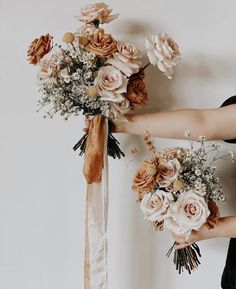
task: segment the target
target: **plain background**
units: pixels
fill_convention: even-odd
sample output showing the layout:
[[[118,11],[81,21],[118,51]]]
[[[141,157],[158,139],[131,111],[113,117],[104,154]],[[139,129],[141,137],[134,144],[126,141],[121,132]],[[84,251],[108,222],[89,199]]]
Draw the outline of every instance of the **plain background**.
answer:
[[[48,32],[54,36],[55,42],[60,42],[65,31],[77,31],[80,24],[74,17],[90,1],[23,0],[19,1],[0,0],[0,91],[1,95],[0,112],[0,283],[0,289],[83,289],[83,258],[85,181],[82,174],[83,159],[73,152],[72,147],[82,135],[81,130],[84,124],[82,116],[65,121],[58,116],[53,120],[43,118],[43,113],[36,113],[36,102],[38,98],[35,68],[27,63],[26,56],[28,45],[33,39]],[[179,43],[183,59],[181,64],[176,69],[174,79],[170,81],[153,67],[149,67],[146,73],[146,78],[150,99],[148,107],[143,111],[170,110],[180,108],[203,108],[218,107],[227,98],[236,93],[236,0],[206,0],[202,1],[186,0],[110,1],[105,2],[115,11],[120,13],[120,18],[105,27],[117,39],[127,40],[135,44],[143,53],[145,62],[144,36],[151,33],[168,32]],[[173,242],[169,232],[157,233],[145,222],[136,202],[136,197],[130,188],[133,176],[140,162],[146,155],[142,137],[118,135],[122,148],[128,156],[120,161],[110,161],[110,204],[108,234],[109,248],[109,289],[187,289],[213,289],[220,288],[220,279],[226,256],[228,240],[222,239],[204,241],[199,244],[203,255],[199,269],[190,276],[188,274],[178,275],[170,259],[166,258],[165,254]],[[236,169],[230,162],[219,162],[218,167],[218,174],[221,178],[228,200],[221,208],[223,215],[234,214],[236,209],[235,185]],[[155,143],[161,147],[189,144],[184,141],[157,139]],[[235,151],[236,147],[222,142],[225,152],[230,149]],[[139,152],[135,159],[129,151],[136,147]]]

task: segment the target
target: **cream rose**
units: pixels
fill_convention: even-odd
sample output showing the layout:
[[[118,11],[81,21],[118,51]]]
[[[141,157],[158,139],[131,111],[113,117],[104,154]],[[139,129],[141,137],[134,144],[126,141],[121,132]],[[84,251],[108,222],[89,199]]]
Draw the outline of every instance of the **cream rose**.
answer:
[[[172,78],[173,74],[173,67],[180,62],[181,57],[177,43],[170,37],[165,33],[161,33],[157,35],[154,34],[149,37],[146,37],[146,45],[147,53],[150,63],[157,66],[161,72],[162,71],[170,80]]]
[[[76,16],[77,19],[82,22],[87,23],[85,24],[91,23],[95,21],[100,21],[98,22],[102,24],[104,23],[108,23],[117,18],[119,14],[117,14],[111,15],[112,9],[109,9],[108,5],[107,5],[103,3],[97,3],[93,4],[90,4],[86,5],[84,9],[81,10],[81,14],[78,16]]]
[[[200,196],[193,191],[189,191],[181,194],[175,203],[174,202],[170,208],[170,212],[173,219],[178,225],[182,230],[190,231],[194,229],[194,230],[198,230],[205,222],[206,224],[207,219],[210,214],[210,212],[207,203],[204,198]]]
[[[100,69],[94,82],[95,86],[97,87],[98,93],[101,97],[101,100],[104,100],[117,102],[121,102],[125,99],[123,95],[122,94],[126,92],[127,88],[127,83],[128,81],[126,77],[117,69],[111,66],[105,66]]]
[[[111,64],[112,65],[120,70],[126,75],[129,77],[133,74],[138,72],[140,68],[141,62],[141,54],[133,44],[123,41],[118,41],[117,44],[117,50],[118,51],[113,54],[113,58],[108,59],[107,63]]]
[[[157,221],[161,221],[168,217],[168,208],[170,201],[169,199],[171,195],[167,192],[160,190],[155,191],[157,192],[145,194],[140,204],[140,207],[146,219],[153,222]]]
[[[173,160],[163,161],[161,162],[158,167],[158,172],[157,177],[156,179],[160,187],[166,188],[169,186],[178,178],[180,170],[181,170],[181,166],[178,160],[176,159],[171,159]]]

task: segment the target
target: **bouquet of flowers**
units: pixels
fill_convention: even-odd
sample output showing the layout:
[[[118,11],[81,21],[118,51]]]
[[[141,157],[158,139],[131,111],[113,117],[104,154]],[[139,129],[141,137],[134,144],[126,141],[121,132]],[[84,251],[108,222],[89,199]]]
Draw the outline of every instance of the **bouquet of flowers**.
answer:
[[[62,44],[53,44],[53,37],[49,34],[43,35],[33,41],[28,50],[28,61],[39,68],[37,76],[40,95],[38,111],[48,105],[49,109],[45,114],[51,118],[58,113],[66,119],[72,116],[77,116],[80,112],[91,119],[87,132],[74,147],[74,150],[80,149],[80,155],[85,154],[85,158],[83,171],[87,182],[85,229],[85,261],[84,265],[85,271],[84,276],[86,289],[101,288],[107,288],[107,242],[106,238],[108,201],[108,173],[107,156],[120,159],[124,154],[119,147],[119,143],[109,131],[109,120],[115,120],[126,121],[125,114],[132,110],[138,105],[146,105],[148,98],[147,91],[144,80],[144,70],[152,63],[170,79],[172,78],[174,66],[180,61],[180,54],[178,46],[174,40],[165,33],[155,34],[146,37],[146,46],[149,63],[142,65],[142,55],[134,45],[126,41],[116,39],[110,34],[106,33],[102,25],[110,22],[117,18],[119,14],[112,14],[112,10],[104,3],[88,4],[76,18],[83,24],[76,32],[65,32]]]
[[[135,175],[132,188],[137,194],[141,209],[146,219],[153,225],[156,230],[162,230],[166,228],[176,234],[188,236],[192,230],[199,230],[203,224],[207,223],[209,229],[213,228],[217,221],[219,216],[219,211],[216,202],[226,200],[218,177],[215,176],[216,167],[212,164],[217,160],[231,157],[233,162],[233,153],[225,155],[220,155],[220,145],[216,144],[206,145],[204,137],[199,137],[196,145],[190,140],[190,148],[177,147],[161,150],[157,150],[148,132],[145,133],[145,141],[148,149],[152,154],[151,160],[144,160],[141,166]],[[190,273],[197,268],[200,263],[198,258],[200,251],[196,243],[192,245],[175,251],[173,260],[179,273],[186,270]],[[166,255],[169,256],[174,249],[175,243]],[[186,136],[190,138],[190,132],[186,132]]]
[[[75,32],[69,32],[65,33],[62,44],[53,44],[53,37],[47,34],[35,39],[31,44],[28,51],[28,61],[32,64],[37,65],[39,69],[37,77],[41,96],[39,102],[39,110],[48,105],[51,107],[45,114],[51,118],[58,113],[66,119],[73,115],[77,116],[81,112],[87,116],[95,116],[93,122],[100,123],[97,129],[101,136],[101,128],[104,124],[104,119],[125,120],[124,114],[134,109],[136,105],[145,105],[148,99],[146,87],[144,81],[144,70],[150,63],[157,66],[168,78],[172,78],[174,66],[180,61],[180,54],[178,46],[174,40],[165,33],[146,37],[146,44],[147,54],[150,61],[147,65],[142,66],[142,55],[134,45],[126,41],[116,40],[111,34],[107,34],[101,25],[112,21],[117,18],[119,14],[112,14],[112,10],[104,3],[88,4],[76,18],[84,24]],[[119,158],[125,154],[119,149],[118,142],[109,131],[107,152],[110,157]],[[87,146],[88,134],[86,133],[78,143],[74,146],[74,150],[80,149],[82,156]],[[97,181],[93,177],[86,176],[88,182]],[[92,123],[90,129],[95,129]]]

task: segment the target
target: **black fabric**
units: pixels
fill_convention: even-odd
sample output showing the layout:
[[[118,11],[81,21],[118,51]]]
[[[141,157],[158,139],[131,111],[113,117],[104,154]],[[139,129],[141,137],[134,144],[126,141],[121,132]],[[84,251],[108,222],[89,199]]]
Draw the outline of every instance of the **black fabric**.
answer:
[[[236,104],[236,95],[234,96],[233,96],[229,98],[225,101],[224,102],[221,106],[222,107],[233,104]],[[226,142],[231,143],[236,143],[236,139],[232,139],[234,140],[225,140]]]
[[[222,289],[236,289],[236,238],[231,238],[230,241],[227,255],[226,262],[222,277],[221,282]],[[236,96],[233,96],[228,99],[222,104],[222,107],[236,103]],[[232,140],[224,140],[227,142],[232,143],[236,143],[236,139]]]

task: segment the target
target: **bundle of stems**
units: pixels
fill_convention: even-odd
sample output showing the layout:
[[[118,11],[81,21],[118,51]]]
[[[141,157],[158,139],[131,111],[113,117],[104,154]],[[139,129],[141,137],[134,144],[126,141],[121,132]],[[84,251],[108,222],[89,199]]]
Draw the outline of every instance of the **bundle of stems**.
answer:
[[[174,254],[173,261],[179,273],[180,274],[186,270],[190,274],[196,269],[197,269],[200,263],[199,258],[201,255],[200,250],[197,244],[195,242],[191,245],[181,249],[175,249],[176,244],[178,243],[174,242],[173,246],[169,249],[166,255],[169,258],[174,249]]]
[[[116,159],[116,158],[120,159],[125,156],[124,152],[120,149],[119,144],[120,144],[118,140],[113,136],[111,132],[109,132],[108,135],[107,154],[113,158]],[[78,148],[80,150],[79,155],[81,156],[85,153],[87,141],[88,133],[87,131],[80,140],[74,145],[73,149],[75,152]]]

